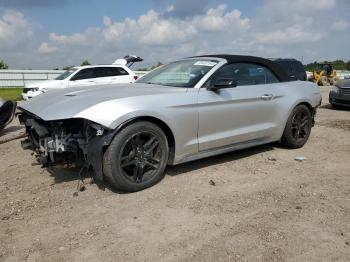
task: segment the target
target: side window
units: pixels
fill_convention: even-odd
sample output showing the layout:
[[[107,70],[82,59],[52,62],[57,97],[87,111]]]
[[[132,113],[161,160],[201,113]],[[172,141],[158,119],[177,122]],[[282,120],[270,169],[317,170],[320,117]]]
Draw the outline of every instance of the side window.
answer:
[[[95,71],[96,78],[107,77],[109,76],[108,71],[108,67],[97,67],[95,68],[94,69],[94,73]]]
[[[265,84],[271,84],[278,83],[279,81],[275,75],[275,74],[271,72],[272,71],[267,68],[265,68],[265,72],[266,80]]]
[[[129,75],[129,73],[124,69],[120,67],[110,67],[111,76],[127,75]]]
[[[295,71],[299,73],[305,71],[303,65],[299,62],[295,62],[294,66],[296,70]]]
[[[288,75],[293,75],[294,73],[294,68],[292,64],[292,62],[286,61],[282,61],[280,64],[285,70]]]
[[[115,67],[95,67],[96,77],[109,77],[125,75],[129,75],[129,73],[125,70],[123,68]]]
[[[92,68],[85,68],[87,69],[83,69],[80,71],[74,76],[73,76],[71,80],[80,80],[93,78],[97,77],[95,76],[94,69]]]
[[[207,83],[206,85],[214,85],[215,83],[220,81],[231,80],[235,81],[237,86],[254,85],[267,84],[280,82],[277,78],[269,69],[264,66],[256,64],[248,63],[234,63],[226,65],[219,69]]]

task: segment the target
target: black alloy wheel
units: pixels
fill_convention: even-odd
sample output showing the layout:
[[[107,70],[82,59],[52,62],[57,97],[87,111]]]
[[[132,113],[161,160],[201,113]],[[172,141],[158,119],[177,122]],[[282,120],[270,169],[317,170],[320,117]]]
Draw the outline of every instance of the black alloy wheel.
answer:
[[[294,108],[287,121],[281,141],[283,145],[294,149],[302,147],[307,141],[310,135],[312,126],[313,119],[312,113],[309,108],[305,105],[299,105]]]
[[[121,191],[130,192],[139,191],[152,186],[159,182],[164,176],[164,172],[168,162],[169,150],[167,138],[162,129],[153,123],[145,121],[138,121],[130,124],[121,130],[114,138],[104,154],[103,165],[103,171],[104,175],[113,187]]]
[[[142,131],[131,136],[125,143],[122,148],[122,152],[121,156],[118,160],[124,176],[128,179],[135,183],[139,183],[146,182],[152,179],[159,169],[161,165],[160,164],[161,159],[162,151],[159,140],[156,135],[150,132],[144,132]]]
[[[303,140],[308,136],[310,131],[309,124],[309,114],[306,112],[308,111],[300,110],[294,114],[292,121],[291,129],[292,137],[297,141]]]

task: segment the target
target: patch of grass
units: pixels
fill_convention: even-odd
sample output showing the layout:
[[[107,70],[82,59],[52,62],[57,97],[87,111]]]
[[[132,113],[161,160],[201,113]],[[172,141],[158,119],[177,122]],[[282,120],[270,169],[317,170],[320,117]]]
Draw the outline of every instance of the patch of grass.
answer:
[[[17,101],[22,100],[21,94],[23,90],[23,88],[0,88],[0,98],[4,99],[5,100],[10,100]]]

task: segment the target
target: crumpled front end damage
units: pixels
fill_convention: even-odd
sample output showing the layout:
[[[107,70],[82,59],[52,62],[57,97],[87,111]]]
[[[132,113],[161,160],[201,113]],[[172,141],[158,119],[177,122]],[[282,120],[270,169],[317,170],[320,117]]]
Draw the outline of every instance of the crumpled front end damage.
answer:
[[[86,166],[94,168],[97,180],[102,180],[103,176],[102,171],[102,160],[104,147],[109,145],[115,133],[114,131],[85,119],[72,119],[49,121],[45,121],[36,116],[24,111],[18,114],[20,122],[26,127],[27,138],[21,142],[23,149],[33,150],[38,161],[43,167],[54,166]]]

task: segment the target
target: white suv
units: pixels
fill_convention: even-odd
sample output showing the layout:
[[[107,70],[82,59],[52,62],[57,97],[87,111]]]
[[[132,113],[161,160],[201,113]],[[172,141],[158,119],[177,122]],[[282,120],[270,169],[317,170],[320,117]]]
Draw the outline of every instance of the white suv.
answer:
[[[109,65],[94,65],[77,67],[73,67],[57,77],[56,79],[37,82],[31,83],[26,84],[23,90],[22,96],[25,101],[33,97],[41,94],[53,89],[57,89],[80,86],[88,86],[112,84],[123,83],[130,83],[134,82],[138,78],[134,72],[125,65],[131,62],[127,59],[120,59],[116,60],[115,64]],[[131,61],[132,63],[136,61]]]

